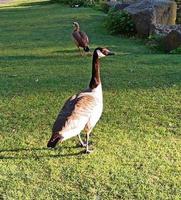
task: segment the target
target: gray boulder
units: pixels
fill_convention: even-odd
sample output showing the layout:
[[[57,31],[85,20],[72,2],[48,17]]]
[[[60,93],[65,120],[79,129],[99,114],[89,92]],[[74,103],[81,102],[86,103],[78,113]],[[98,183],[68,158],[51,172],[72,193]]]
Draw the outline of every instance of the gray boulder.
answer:
[[[177,5],[175,1],[165,0],[143,0],[136,3],[134,3],[124,9],[125,10],[132,15],[133,20],[136,26],[137,31],[139,36],[144,37],[145,37],[149,36],[151,29],[152,25],[157,23],[162,24],[171,24],[171,25],[175,24],[176,16]]]
[[[181,32],[181,25],[168,25],[156,24],[152,26],[151,34],[154,34],[162,36],[166,36],[172,31],[174,31]]]
[[[177,23],[180,24],[181,24],[181,4],[179,9],[177,9]]]
[[[108,6],[113,7],[117,4],[117,0],[107,0],[107,2]]]
[[[131,4],[129,3],[119,3],[115,4],[114,8],[118,10],[122,10],[129,6]]]
[[[180,45],[181,47],[181,32],[179,31],[173,30],[163,39],[163,43],[164,49],[166,52],[170,52],[170,51],[175,49],[179,47]]]
[[[175,49],[181,46],[181,25],[165,25],[157,24],[152,27],[152,34],[160,35],[161,36],[163,40],[162,41],[163,47],[165,51],[166,52],[170,52],[170,51]]]

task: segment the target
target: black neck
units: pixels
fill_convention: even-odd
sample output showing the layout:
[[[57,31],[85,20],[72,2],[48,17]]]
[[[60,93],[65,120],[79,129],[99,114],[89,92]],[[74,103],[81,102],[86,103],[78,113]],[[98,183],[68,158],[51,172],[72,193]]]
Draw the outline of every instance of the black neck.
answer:
[[[101,82],[100,75],[100,66],[98,56],[96,50],[93,55],[92,66],[92,75],[90,83],[89,82],[89,87],[92,89],[96,88]]]

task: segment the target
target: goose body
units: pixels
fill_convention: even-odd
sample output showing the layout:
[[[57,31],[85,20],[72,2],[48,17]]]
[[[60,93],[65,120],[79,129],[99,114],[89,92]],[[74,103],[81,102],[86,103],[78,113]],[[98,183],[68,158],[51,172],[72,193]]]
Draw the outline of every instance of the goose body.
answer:
[[[94,52],[93,56],[92,67],[92,76],[88,88],[73,96],[68,99],[59,113],[55,122],[52,129],[52,136],[49,141],[47,145],[49,147],[55,147],[58,141],[62,142],[71,137],[78,135],[81,143],[84,146],[86,146],[86,152],[89,152],[88,143],[89,135],[96,124],[100,118],[103,110],[103,103],[102,86],[100,76],[100,71],[99,58],[108,55],[112,54],[106,49],[101,48],[97,48]],[[80,137],[80,133],[83,129],[86,133],[87,139],[85,145],[82,141]]]
[[[78,94],[73,96],[67,100],[59,114],[56,121],[55,122],[53,127],[52,132],[61,132],[62,138],[61,142],[62,141],[77,135],[83,130],[85,130],[85,132],[90,132],[93,128],[99,119],[102,113],[103,107],[102,89],[101,84],[98,87],[92,90],[89,88],[83,91]]]
[[[86,33],[82,31],[80,31],[80,27],[78,23],[76,22],[74,22],[73,25],[74,25],[74,29],[72,33],[72,36],[76,45],[79,49],[80,51],[80,47],[84,49],[85,52],[88,52],[89,50],[89,46],[88,48],[89,43],[89,39]]]

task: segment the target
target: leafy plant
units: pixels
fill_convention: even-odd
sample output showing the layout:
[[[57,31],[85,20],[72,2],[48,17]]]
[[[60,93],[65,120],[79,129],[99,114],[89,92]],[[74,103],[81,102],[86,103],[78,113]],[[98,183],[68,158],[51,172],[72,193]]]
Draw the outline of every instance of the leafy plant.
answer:
[[[179,47],[175,49],[170,52],[172,54],[181,54],[181,47]]]
[[[110,7],[107,3],[103,2],[101,2],[100,5],[100,10],[104,12],[104,13],[108,13],[110,8]]]
[[[164,51],[163,42],[163,36],[154,34],[151,34],[146,41],[146,45],[147,45],[152,49],[160,51]]]
[[[105,25],[108,31],[112,34],[120,34],[129,35],[133,35],[137,32],[136,31],[135,25],[130,14],[127,12],[123,10],[121,11],[113,8],[112,10],[111,8],[106,19]]]

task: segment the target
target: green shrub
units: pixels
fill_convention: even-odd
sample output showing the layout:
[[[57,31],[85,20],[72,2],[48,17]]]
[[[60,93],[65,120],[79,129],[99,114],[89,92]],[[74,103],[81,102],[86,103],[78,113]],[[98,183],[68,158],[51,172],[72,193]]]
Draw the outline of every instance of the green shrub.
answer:
[[[175,49],[170,52],[172,54],[181,54],[181,47],[179,47]]]
[[[134,23],[130,14],[127,12],[123,10],[122,11],[114,9],[110,9],[109,13],[108,11],[108,17],[107,15],[105,25],[108,31],[112,34],[122,34],[130,36],[135,34],[136,32],[135,24]]]
[[[156,50],[162,52],[164,52],[164,48],[163,39],[164,37],[160,35],[152,34],[147,38],[146,42],[146,46],[147,44],[151,49]]]
[[[103,2],[101,2],[100,5],[100,10],[104,12],[104,13],[108,13],[110,8],[110,7],[107,3]]]

